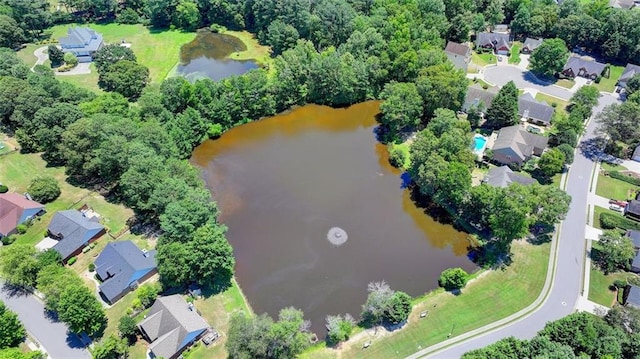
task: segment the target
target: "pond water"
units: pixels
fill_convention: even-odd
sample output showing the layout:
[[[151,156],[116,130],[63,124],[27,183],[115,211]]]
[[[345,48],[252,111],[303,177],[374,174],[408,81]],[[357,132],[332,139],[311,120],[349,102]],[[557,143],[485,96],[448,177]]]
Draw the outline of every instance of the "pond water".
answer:
[[[459,266],[471,272],[476,267],[467,257],[467,236],[448,225],[438,223],[414,205],[398,171],[389,165],[386,147],[376,141],[374,132],[379,103],[367,102],[344,109],[307,105],[287,113],[234,128],[215,141],[207,141],[195,149],[191,161],[202,169],[205,180],[221,211],[220,220],[229,227],[228,237],[237,259],[236,274],[241,287],[257,314],[267,312],[275,318],[280,309],[289,306],[300,308],[311,321],[314,332],[322,337],[326,315],[350,313],[357,318],[366,299],[368,282],[386,280],[392,288],[416,296],[436,288],[439,275],[446,268]]]
[[[256,63],[249,60],[243,61],[226,58],[232,53],[246,50],[246,46],[236,37],[224,34],[215,33],[205,30],[200,30],[193,41],[186,44],[181,47],[180,56],[180,63],[177,69],[177,73],[183,76],[192,82],[198,79],[205,78],[209,78],[216,81],[233,75],[239,75],[258,67]]]

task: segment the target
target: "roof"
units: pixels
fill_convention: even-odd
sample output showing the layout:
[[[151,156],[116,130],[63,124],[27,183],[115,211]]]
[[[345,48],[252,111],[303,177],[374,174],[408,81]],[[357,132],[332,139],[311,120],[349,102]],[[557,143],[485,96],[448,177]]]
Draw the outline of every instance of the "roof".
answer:
[[[95,261],[96,271],[100,278],[105,281],[100,285],[100,290],[107,298],[110,302],[124,292],[128,291],[130,285],[138,279],[156,268],[155,250],[146,253],[141,250],[131,241],[109,242]],[[134,278],[139,272],[144,272],[138,278]]]
[[[543,40],[542,39],[538,39],[532,38],[527,37],[524,42],[523,47],[525,47],[532,51],[542,44]]]
[[[596,61],[586,60],[580,57],[574,56],[568,57],[568,59],[562,71],[566,70],[571,69],[575,75],[578,75],[579,71],[584,68],[589,74],[594,74],[601,75],[605,68],[605,64],[600,63]]]
[[[504,148],[510,148],[523,160],[532,155],[534,148],[545,149],[549,138],[534,134],[528,132],[518,125],[513,126],[505,127],[500,130],[498,136],[495,141],[492,150],[497,151]]]
[[[18,225],[25,221],[24,214],[25,211],[31,209],[41,211],[39,210],[44,210],[44,205],[28,199],[24,196],[16,193],[4,193],[0,195],[0,235],[5,236],[14,231]]]
[[[635,75],[640,73],[640,66],[632,64],[627,64],[623,72],[618,81],[621,82],[625,83],[629,80]]]
[[[638,230],[630,230],[626,232],[626,236],[630,238],[636,248],[640,248],[640,231]]]
[[[537,101],[530,93],[525,93],[518,98],[518,112],[521,117],[528,118],[540,121],[546,124],[550,124],[554,111],[553,107],[550,106],[544,102]]]
[[[500,167],[496,167],[491,169],[484,178],[483,182],[491,186],[496,187],[506,187],[513,183],[519,183],[523,185],[528,185],[532,184],[536,182],[536,180],[513,172],[508,166],[502,166]]]
[[[63,49],[68,48],[81,48],[86,51],[97,51],[99,48],[103,41],[102,35],[87,27],[68,27],[67,36],[59,39],[59,41]]]
[[[640,157],[640,145],[638,145],[635,149],[632,155],[632,158]]]
[[[506,24],[498,24],[494,26],[494,30],[495,32],[504,33],[508,32],[508,25]]]
[[[467,111],[473,106],[477,106],[481,103],[483,103],[485,108],[486,109],[490,107],[492,102],[498,91],[498,87],[491,87],[486,90],[481,87],[480,84],[474,84],[468,88],[463,106],[463,110]]]
[[[151,307],[149,312],[143,321],[138,325],[152,342],[149,348],[156,357],[170,358],[185,347],[187,343],[183,343],[188,333],[201,332],[207,330],[209,326],[204,320],[180,295],[176,294],[171,296],[159,297]]]
[[[476,43],[482,46],[486,45],[491,44],[496,48],[504,46],[510,48],[509,41],[510,39],[509,34],[492,32],[482,32],[477,34]]]
[[[634,7],[636,5],[635,4],[634,0],[609,0],[609,5],[614,8],[630,9]]]
[[[640,308],[640,287],[631,284],[630,288],[626,301],[626,303],[635,307]]]
[[[631,213],[635,215],[640,215],[640,200],[630,200],[626,208],[625,213]]]
[[[471,49],[466,44],[462,44],[451,41],[449,41],[446,46],[444,51],[450,53],[462,56],[466,56],[470,53]]]
[[[67,258],[77,250],[86,244],[92,238],[104,229],[102,225],[86,218],[82,213],[76,210],[66,210],[55,213],[48,227],[48,231],[53,235],[57,237],[61,237],[53,249],[59,252],[63,259]]]

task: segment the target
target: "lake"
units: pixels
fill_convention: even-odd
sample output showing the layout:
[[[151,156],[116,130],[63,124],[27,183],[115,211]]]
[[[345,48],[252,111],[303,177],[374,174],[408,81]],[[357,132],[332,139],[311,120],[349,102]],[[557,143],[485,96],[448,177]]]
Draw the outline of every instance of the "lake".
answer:
[[[194,40],[182,46],[180,53],[180,63],[177,68],[176,72],[192,82],[202,78],[208,78],[216,81],[233,75],[239,75],[258,67],[255,62],[248,60],[241,61],[230,59],[227,57],[234,52],[245,51],[246,47],[241,40],[233,36],[213,32],[206,30],[200,30]]]
[[[309,104],[283,114],[233,128],[218,139],[207,141],[195,149],[191,161],[202,169],[204,178],[221,211],[220,220],[229,227],[228,236],[236,257],[236,277],[256,313],[268,312],[275,319],[280,308],[292,306],[303,310],[315,333],[324,337],[325,315],[350,313],[357,318],[367,297],[367,283],[386,280],[392,288],[417,296],[436,288],[439,274],[448,267],[460,267],[472,272],[476,267],[467,257],[468,236],[450,226],[436,222],[413,203],[398,170],[389,165],[386,147],[377,141],[374,132],[380,103],[371,101],[340,109]],[[337,237],[329,231],[336,227],[344,231]]]

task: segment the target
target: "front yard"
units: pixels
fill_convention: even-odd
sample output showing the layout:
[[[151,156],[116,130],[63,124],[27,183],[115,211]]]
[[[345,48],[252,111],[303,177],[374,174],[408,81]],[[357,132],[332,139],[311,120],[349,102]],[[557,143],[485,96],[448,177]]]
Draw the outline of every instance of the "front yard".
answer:
[[[638,187],[626,182],[606,176],[602,174],[598,174],[598,178],[596,190],[596,194],[605,198],[621,200],[625,200],[629,199],[631,194],[633,190],[637,190]]]
[[[556,106],[556,110],[566,111],[566,107],[568,106],[568,102],[564,100],[545,94],[541,92],[538,92],[535,97],[536,100],[543,101],[552,106],[555,102]]]
[[[617,66],[611,65],[610,70],[609,78],[602,77],[599,84],[595,84],[599,91],[610,92],[614,92],[616,84],[622,73],[625,67],[621,66]]]
[[[589,292],[588,299],[589,300],[605,306],[610,307],[616,302],[616,295],[617,291],[610,290],[615,280],[625,280],[628,278],[636,276],[632,273],[624,272],[617,272],[606,275],[597,268],[592,265],[590,272]]]
[[[521,61],[520,56],[520,51],[522,48],[522,44],[519,42],[514,42],[511,49],[511,53],[508,60],[509,64],[513,64],[517,65]]]
[[[495,64],[497,63],[497,59],[495,55],[491,52],[486,52],[480,53],[472,52],[472,55],[471,62],[475,64],[480,67],[483,67],[491,64]]]

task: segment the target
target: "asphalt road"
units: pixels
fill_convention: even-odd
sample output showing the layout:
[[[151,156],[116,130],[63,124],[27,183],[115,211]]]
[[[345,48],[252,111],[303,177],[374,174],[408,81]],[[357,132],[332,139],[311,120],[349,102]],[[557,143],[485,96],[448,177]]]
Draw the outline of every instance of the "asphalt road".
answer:
[[[528,71],[514,66],[492,66],[484,69],[484,78],[489,82],[495,85],[502,86],[508,82],[513,80],[517,88],[533,88],[545,93],[565,100],[570,100],[572,93],[561,87],[540,81]]]
[[[17,292],[0,286],[0,298],[6,305],[9,308],[18,314],[19,318],[27,330],[42,346],[48,353],[51,359],[89,359],[91,356],[79,339],[74,335],[68,334],[68,328],[64,323],[56,321],[48,317],[43,304],[31,294],[23,292]]]
[[[592,148],[584,145],[585,151],[578,150],[573,163],[568,174],[567,183],[567,193],[571,195],[572,201],[566,219],[562,222],[559,237],[557,267],[554,281],[547,299],[536,311],[513,323],[488,333],[476,337],[450,347],[434,354],[421,356],[425,358],[458,358],[463,354],[468,351],[486,346],[503,338],[511,336],[523,339],[530,339],[549,321],[556,320],[574,312],[582,287],[583,270],[586,252],[585,228],[587,217],[587,197],[592,169],[594,165]],[[618,100],[612,95],[603,95],[594,111],[594,115],[601,111],[603,107]],[[596,122],[591,121],[582,140],[583,143],[590,143],[595,136]],[[411,357],[421,357],[418,352]],[[428,347],[424,352],[429,352]],[[510,289],[504,288],[505,292]]]

